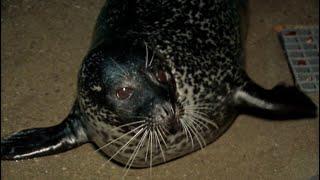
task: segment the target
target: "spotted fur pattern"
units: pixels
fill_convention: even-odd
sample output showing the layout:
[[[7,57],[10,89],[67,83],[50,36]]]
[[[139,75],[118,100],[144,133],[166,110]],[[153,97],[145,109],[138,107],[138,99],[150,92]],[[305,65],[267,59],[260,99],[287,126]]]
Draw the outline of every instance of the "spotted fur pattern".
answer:
[[[237,113],[227,101],[233,91],[246,83],[246,76],[238,64],[242,49],[240,39],[239,13],[235,1],[229,0],[138,0],[129,2],[122,0],[109,0],[98,20],[93,46],[99,43],[108,34],[114,34],[118,37],[135,40],[134,42],[144,42],[149,45],[149,49],[157,55],[157,60],[168,65],[175,81],[178,97],[178,103],[181,107],[182,115],[180,121],[192,123],[195,117],[211,120],[208,122],[204,121],[200,124],[194,124],[193,130],[199,133],[186,132],[182,129],[172,136],[163,134],[165,143],[151,131],[147,133],[138,129],[129,134],[124,136],[129,130],[118,128],[119,122],[116,115],[109,109],[96,103],[105,90],[98,80],[100,52],[94,52],[92,56],[84,61],[79,76],[79,103],[85,120],[84,124],[92,141],[99,145],[106,155],[121,163],[125,164],[129,161],[143,137],[147,138],[153,136],[154,141],[161,140],[154,145],[152,154],[147,143],[142,144],[132,163],[132,167],[150,167],[150,153],[153,165],[159,164],[192,152],[213,141],[227,129],[236,117]],[[139,137],[131,141],[123,150],[119,151],[137,132]],[[122,136],[124,137],[111,144],[107,144]],[[164,150],[165,160],[159,146]],[[125,21],[126,17],[130,16],[130,21]],[[131,129],[139,127],[135,124]],[[95,96],[89,95],[94,91]],[[190,136],[194,137],[192,143]],[[104,148],[105,144],[109,146]]]

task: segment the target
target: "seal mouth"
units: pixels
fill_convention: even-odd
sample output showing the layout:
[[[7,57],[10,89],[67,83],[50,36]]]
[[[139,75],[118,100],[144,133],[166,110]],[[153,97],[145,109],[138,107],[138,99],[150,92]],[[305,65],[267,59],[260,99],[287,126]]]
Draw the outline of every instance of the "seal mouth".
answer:
[[[181,124],[180,124],[178,119],[175,117],[171,118],[169,121],[168,132],[171,134],[175,134],[182,128]]]

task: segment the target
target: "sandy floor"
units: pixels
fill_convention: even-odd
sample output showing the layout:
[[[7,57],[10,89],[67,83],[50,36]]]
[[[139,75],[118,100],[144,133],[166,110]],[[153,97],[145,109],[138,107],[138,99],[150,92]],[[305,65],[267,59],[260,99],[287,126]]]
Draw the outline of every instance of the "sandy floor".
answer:
[[[33,127],[51,126],[58,123],[67,115],[75,97],[77,73],[81,62],[87,51],[95,20],[105,0],[40,1],[36,0],[2,0],[1,5],[1,78],[2,82],[1,97],[1,137],[5,136],[18,130]],[[153,179],[274,179],[308,179],[319,174],[318,158],[319,126],[319,120],[300,121],[271,122],[252,117],[241,115],[229,130],[219,140],[202,150],[180,159],[152,169]],[[248,74],[257,82],[263,86],[269,88],[280,82],[292,83],[292,77],[276,36],[272,29],[275,24],[305,24],[309,25],[318,24],[319,5],[318,0],[287,0],[283,1],[273,0],[256,1],[252,0],[250,6],[250,24],[247,48],[247,66]],[[124,169],[108,162],[100,155],[94,152],[94,148],[88,144],[65,153],[53,156],[16,162],[1,162],[1,179],[18,179],[121,179]],[[149,179],[149,169],[130,170],[126,179]],[[312,94],[312,98],[318,103],[319,94]]]

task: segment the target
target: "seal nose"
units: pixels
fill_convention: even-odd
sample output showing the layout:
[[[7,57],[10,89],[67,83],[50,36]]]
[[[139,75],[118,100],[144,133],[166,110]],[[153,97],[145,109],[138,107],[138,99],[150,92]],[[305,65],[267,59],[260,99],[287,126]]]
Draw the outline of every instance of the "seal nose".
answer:
[[[181,128],[181,126],[178,120],[178,116],[175,111],[176,108],[169,102],[162,102],[164,103],[159,103],[154,105],[153,107],[152,114],[153,118],[152,119],[152,124],[157,125],[163,125],[163,126],[166,130],[167,133],[173,134],[177,133]]]
[[[157,123],[162,123],[166,124],[169,123],[175,119],[175,114],[173,106],[168,102],[163,102],[161,103],[156,103],[152,109],[151,114],[153,121]]]
[[[163,104],[162,107],[163,110],[167,116],[174,116],[175,112],[175,109],[171,103],[167,102]]]

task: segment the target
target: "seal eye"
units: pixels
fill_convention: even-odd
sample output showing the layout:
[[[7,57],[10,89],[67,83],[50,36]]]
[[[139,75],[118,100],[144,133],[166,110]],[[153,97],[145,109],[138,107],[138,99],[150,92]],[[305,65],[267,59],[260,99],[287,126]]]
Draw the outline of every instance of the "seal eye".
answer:
[[[155,77],[156,75],[157,80],[162,83],[167,82],[168,82],[168,77],[167,73],[161,70],[157,72],[156,71]]]
[[[133,92],[133,88],[129,87],[122,87],[116,90],[116,95],[118,99],[123,100],[127,99],[131,96]]]

